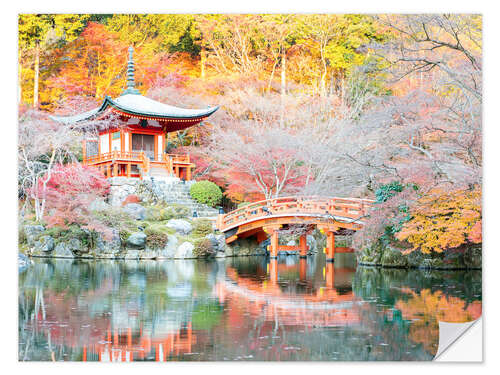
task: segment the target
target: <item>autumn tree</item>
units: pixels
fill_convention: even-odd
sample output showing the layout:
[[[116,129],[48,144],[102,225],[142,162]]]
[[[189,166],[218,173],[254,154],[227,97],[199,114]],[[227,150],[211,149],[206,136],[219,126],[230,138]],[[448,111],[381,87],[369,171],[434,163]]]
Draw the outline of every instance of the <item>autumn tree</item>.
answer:
[[[85,229],[103,233],[107,232],[107,228],[98,220],[94,218],[90,210],[91,204],[94,200],[105,197],[109,192],[109,183],[103,174],[94,167],[83,166],[80,164],[75,163],[67,165],[57,164],[50,172],[50,176],[46,175],[41,178],[38,185],[33,190],[33,194],[46,202],[46,207],[50,213],[46,219],[49,226],[57,226],[61,228],[68,228],[71,224],[76,224]]]
[[[40,57],[47,57],[50,50],[69,42],[77,38],[85,26],[91,15],[63,14],[20,14],[18,21],[19,57],[20,70],[19,68],[19,100],[29,101],[30,95],[22,91],[23,75],[31,71],[34,71],[33,82],[33,93],[31,97],[34,109],[38,107],[39,99]],[[33,69],[28,69],[25,59],[30,56],[33,60],[32,65]],[[50,66],[50,63],[46,62],[45,67]]]

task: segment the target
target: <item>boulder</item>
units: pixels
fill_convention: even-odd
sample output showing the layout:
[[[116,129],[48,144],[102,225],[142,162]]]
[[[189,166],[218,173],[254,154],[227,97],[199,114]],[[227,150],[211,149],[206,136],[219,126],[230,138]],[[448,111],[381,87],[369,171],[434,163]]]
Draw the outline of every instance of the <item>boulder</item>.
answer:
[[[317,242],[314,236],[312,235],[307,235],[306,238],[306,242],[309,248],[308,253],[309,254],[314,254],[318,252],[318,247]]]
[[[403,267],[405,268],[409,266],[407,257],[401,253],[401,251],[397,249],[393,249],[389,247],[386,247],[382,255],[381,260],[381,265],[384,267]]]
[[[72,238],[67,242],[67,246],[69,250],[73,253],[84,253],[88,252],[88,249],[84,247],[81,241],[77,238]]]
[[[113,254],[119,251],[121,246],[121,242],[118,229],[111,229],[112,234],[111,239],[107,240],[101,235],[98,236],[95,250],[96,254]]]
[[[166,226],[175,230],[175,231],[184,235],[188,235],[192,230],[192,226],[188,221],[181,219],[170,219]]]
[[[464,263],[467,268],[471,268],[478,269],[482,268],[482,244],[478,244],[480,245],[470,245],[466,250],[464,254]]]
[[[136,260],[139,259],[141,251],[135,250],[131,250],[129,249],[128,251],[127,249],[123,255],[123,259],[132,259]]]
[[[142,232],[136,232],[131,234],[127,240],[127,245],[132,246],[130,247],[141,249],[145,248],[146,240],[147,235]]]
[[[45,235],[43,236],[42,236],[35,242],[34,249],[33,253],[35,254],[36,253],[42,255],[46,255],[54,250],[55,244],[54,240],[51,236]]]
[[[125,212],[126,212],[135,219],[138,220],[144,220],[145,218],[146,213],[146,209],[141,205],[137,203],[127,203],[123,208]]]
[[[192,243],[188,242],[183,242],[177,249],[175,253],[175,257],[176,259],[180,259],[193,258],[193,254],[194,246]]]
[[[139,257],[141,259],[156,259],[161,251],[149,248],[144,249],[146,250],[140,252]]]
[[[89,206],[89,210],[94,211],[104,211],[108,210],[111,206],[102,199],[95,199],[95,200],[91,202]]]
[[[172,235],[168,237],[168,241],[167,244],[163,250],[162,249],[158,255],[158,258],[174,258],[177,250],[178,244],[178,238]]]
[[[21,272],[25,270],[31,263],[32,261],[22,253],[18,253],[18,271]]]
[[[75,257],[71,250],[69,248],[66,243],[62,242],[58,244],[57,245],[52,254],[52,256],[60,258],[73,258]]]
[[[29,246],[34,246],[36,240],[41,233],[45,231],[45,228],[41,225],[28,225],[24,226],[24,232],[26,236],[27,242]]]

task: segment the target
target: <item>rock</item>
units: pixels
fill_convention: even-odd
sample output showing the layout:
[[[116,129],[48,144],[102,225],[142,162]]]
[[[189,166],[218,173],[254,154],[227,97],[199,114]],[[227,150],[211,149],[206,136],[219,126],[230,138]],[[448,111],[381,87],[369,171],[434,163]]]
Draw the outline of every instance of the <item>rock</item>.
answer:
[[[72,258],[76,257],[74,255],[69,248],[66,243],[62,242],[58,244],[57,245],[52,254],[52,256],[60,258]]]
[[[173,258],[175,257],[175,253],[177,249],[178,241],[177,237],[173,236],[168,236],[168,240],[167,244],[163,250],[162,249],[158,255],[158,258]]]
[[[99,235],[96,242],[96,246],[95,250],[96,254],[113,254],[119,251],[121,246],[121,242],[118,229],[111,229],[112,235],[111,239],[109,240],[104,239],[102,235]]]
[[[45,231],[45,228],[41,225],[28,225],[24,226],[24,232],[26,236],[27,242],[29,246],[34,246],[36,240],[41,233]]]
[[[23,254],[22,253],[18,253],[18,271],[21,272],[25,270],[32,262],[30,259]]]
[[[216,253],[215,258],[222,258],[226,257],[226,254],[224,252],[220,252],[220,251]]]
[[[466,250],[464,254],[464,263],[467,268],[478,268],[478,269],[482,268],[482,245],[470,245]]]
[[[177,249],[174,256],[176,259],[180,259],[193,258],[193,254],[194,246],[192,243],[188,242],[183,242]]]
[[[139,259],[141,251],[137,250],[131,250],[129,249],[128,251],[127,249],[123,255],[123,259],[132,259],[136,260]]]
[[[136,232],[131,234],[127,240],[127,245],[128,245],[135,248],[144,248],[146,243],[146,239],[147,235],[142,232]]]
[[[169,220],[166,226],[169,228],[171,228],[184,235],[188,235],[192,230],[192,226],[188,221],[181,219],[172,219],[170,220]]]
[[[158,250],[147,248],[145,250],[140,252],[139,257],[141,259],[156,259],[158,256],[160,251]]]
[[[255,238],[249,237],[251,238],[240,239],[226,246],[225,252],[227,256],[240,256],[261,255],[266,255],[266,250],[261,246],[260,246]]]
[[[42,255],[46,255],[54,250],[55,244],[54,240],[51,236],[45,235],[39,238],[35,243],[34,248],[34,253],[38,253]]]
[[[382,266],[387,267],[408,267],[408,260],[406,256],[401,253],[401,251],[389,247],[385,248],[381,258],[381,262]]]
[[[77,253],[88,252],[88,249],[84,247],[81,241],[77,238],[72,238],[67,242],[67,246],[69,250],[73,253]]]
[[[306,242],[309,248],[308,253],[309,255],[314,254],[318,252],[318,249],[317,242],[314,236],[310,235],[307,235],[306,240]]]
[[[138,220],[144,220],[145,218],[146,213],[146,209],[141,205],[137,203],[128,203],[130,204],[126,204],[123,208],[125,212],[126,212],[135,219]]]
[[[95,200],[91,202],[89,206],[89,210],[94,211],[105,211],[107,210],[112,206],[102,200],[103,199],[95,199]]]

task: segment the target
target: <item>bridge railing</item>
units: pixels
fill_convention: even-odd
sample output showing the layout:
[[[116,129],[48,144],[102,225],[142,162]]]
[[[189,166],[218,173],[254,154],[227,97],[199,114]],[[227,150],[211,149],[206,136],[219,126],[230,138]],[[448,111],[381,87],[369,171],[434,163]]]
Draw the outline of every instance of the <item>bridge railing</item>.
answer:
[[[373,200],[353,198],[342,198],[336,197],[328,198],[316,196],[308,196],[304,197],[287,197],[265,200],[253,203],[218,217],[217,226],[219,230],[223,231],[234,227],[241,223],[260,217],[275,215],[289,214],[330,215],[355,220],[367,215],[368,210],[373,203]]]

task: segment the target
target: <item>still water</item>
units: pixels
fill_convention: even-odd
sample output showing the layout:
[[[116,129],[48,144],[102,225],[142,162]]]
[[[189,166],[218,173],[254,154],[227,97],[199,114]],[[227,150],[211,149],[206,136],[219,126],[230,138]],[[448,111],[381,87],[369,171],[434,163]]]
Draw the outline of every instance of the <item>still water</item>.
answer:
[[[86,261],[35,259],[33,264],[19,274],[19,361],[192,361],[255,360],[279,361],[298,360],[431,360],[437,351],[439,334],[438,321],[465,322],[479,318],[482,308],[481,271],[438,271],[404,270],[357,267],[352,254],[337,254],[335,265],[326,263],[323,255],[301,260],[296,256],[284,256],[271,263],[267,257],[245,257],[206,261],[191,260],[145,261]]]

